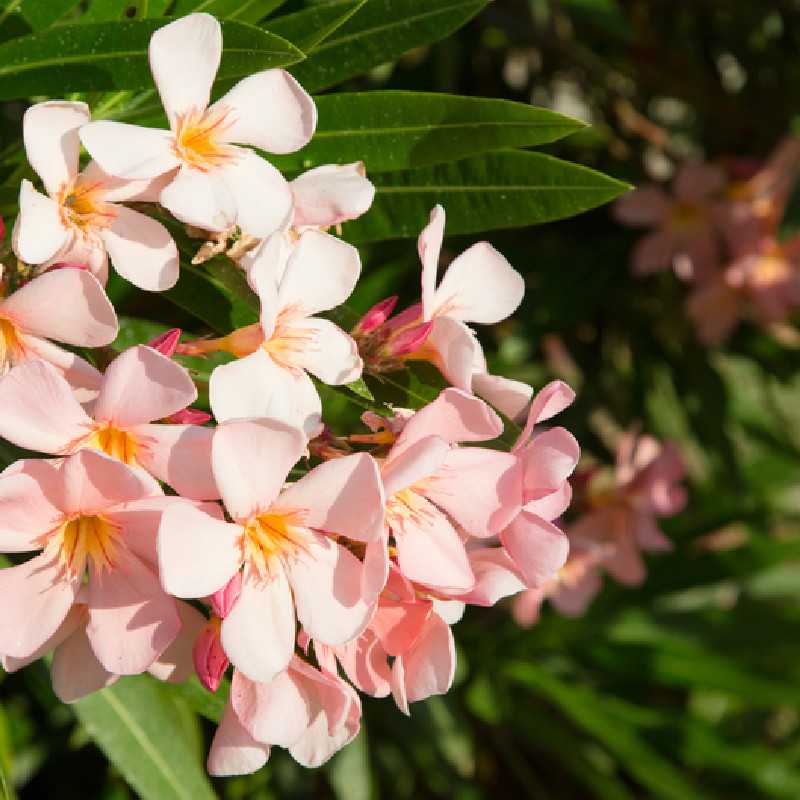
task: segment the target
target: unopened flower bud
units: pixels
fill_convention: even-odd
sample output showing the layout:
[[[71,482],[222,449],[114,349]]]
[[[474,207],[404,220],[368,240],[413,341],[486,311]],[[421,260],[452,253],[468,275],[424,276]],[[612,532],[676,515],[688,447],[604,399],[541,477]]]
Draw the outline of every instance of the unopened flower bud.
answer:
[[[221,619],[227,617],[238,599],[241,592],[242,580],[241,572],[237,572],[224,587],[210,596],[209,600],[214,614]]]
[[[196,673],[203,686],[213,693],[217,691],[229,663],[228,658],[222,646],[220,635],[220,620],[214,616],[201,632],[195,642],[193,650],[193,659]]]
[[[204,425],[212,419],[212,415],[199,409],[188,407],[165,418],[165,421],[173,424],[185,424]]]
[[[428,321],[403,330],[391,337],[384,347],[386,354],[392,357],[397,357],[412,354],[421,348],[427,339],[433,327],[433,321]]]
[[[393,311],[398,301],[398,295],[393,295],[381,301],[368,310],[355,326],[352,332],[355,335],[370,333],[378,328],[385,323]]]
[[[76,269],[85,271],[89,271],[89,267],[86,263],[70,262],[56,262],[49,266],[46,271],[52,271],[60,269]]]
[[[156,350],[162,354],[170,358],[174,355],[179,342],[180,338],[182,332],[180,328],[172,328],[157,336],[148,342],[148,346]]]

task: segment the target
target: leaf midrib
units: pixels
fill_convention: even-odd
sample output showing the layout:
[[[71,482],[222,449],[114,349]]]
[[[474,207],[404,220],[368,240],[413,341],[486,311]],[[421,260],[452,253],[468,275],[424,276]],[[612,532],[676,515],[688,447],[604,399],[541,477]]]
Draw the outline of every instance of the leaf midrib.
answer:
[[[368,135],[389,135],[399,133],[422,133],[440,130],[448,130],[460,128],[503,127],[546,128],[576,130],[580,129],[564,123],[540,121],[533,122],[517,121],[476,121],[470,122],[415,125],[392,127],[325,130],[315,132],[314,139],[323,138]]]
[[[473,192],[498,191],[528,192],[532,190],[541,191],[558,191],[573,190],[593,192],[607,192],[615,187],[610,183],[604,186],[560,185],[537,185],[533,184],[519,185],[489,185],[453,186],[442,184],[418,186],[414,185],[402,186],[376,186],[376,193],[399,193],[411,191],[418,192]]]

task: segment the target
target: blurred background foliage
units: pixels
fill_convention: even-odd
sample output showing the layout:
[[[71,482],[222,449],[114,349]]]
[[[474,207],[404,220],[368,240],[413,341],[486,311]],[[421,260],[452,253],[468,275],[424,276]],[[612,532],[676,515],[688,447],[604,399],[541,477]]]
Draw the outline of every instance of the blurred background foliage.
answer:
[[[482,336],[492,370],[539,386],[552,377],[566,378],[579,393],[563,422],[597,460],[611,462],[616,432],[638,422],[646,432],[678,442],[689,467],[690,502],[683,514],[663,524],[676,550],[648,560],[649,579],[639,590],[608,583],[583,617],[569,621],[547,608],[534,628],[519,629],[504,606],[470,610],[455,630],[460,655],[456,684],[448,695],[413,706],[410,720],[401,716],[391,700],[364,700],[364,729],[358,739],[319,771],[304,770],[276,748],[266,769],[251,777],[214,782],[222,798],[475,798],[718,800],[800,798],[800,350],[745,323],[723,348],[699,346],[684,312],[684,289],[670,273],[635,280],[628,269],[629,254],[638,234],[617,226],[606,207],[567,221],[491,234],[490,239],[526,277],[529,292],[516,317]],[[416,49],[336,88],[349,90],[406,89],[510,99],[549,107],[593,125],[544,150],[635,184],[670,177],[676,163],[690,156],[762,158],[798,123],[800,104],[800,1],[779,0],[494,0],[456,34]],[[123,799],[136,796],[89,738],[73,711],[54,699],[42,664],[0,679],[0,762],[8,796]],[[359,312],[401,287],[402,302],[418,294],[418,265],[413,239],[364,246],[364,277],[350,304]],[[115,282],[111,293],[123,313],[136,318],[162,320],[168,299],[145,296]],[[211,726],[197,721],[177,697],[173,723],[189,728],[199,755],[207,749]],[[22,104],[3,105],[5,145],[17,141]],[[26,25],[25,15],[0,13],[0,28]],[[445,246],[453,256],[475,239],[451,236]],[[350,423],[344,403],[332,427]],[[301,9],[308,4],[288,1],[280,13]],[[188,316],[177,321],[202,332]],[[145,338],[128,328],[129,342]]]

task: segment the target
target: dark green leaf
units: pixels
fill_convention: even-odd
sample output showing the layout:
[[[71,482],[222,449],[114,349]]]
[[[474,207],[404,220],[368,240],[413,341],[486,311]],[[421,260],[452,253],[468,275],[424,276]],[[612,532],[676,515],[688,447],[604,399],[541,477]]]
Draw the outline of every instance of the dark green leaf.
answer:
[[[413,48],[440,40],[462,26],[485,6],[489,0],[368,0],[366,4],[343,26],[332,36],[322,43],[304,63],[291,71],[308,91],[315,91],[332,86],[378,65],[392,60]]]
[[[116,684],[76,702],[72,707],[90,735],[140,796],[146,800],[211,800],[215,796],[202,766],[195,757],[192,744],[175,712],[174,705],[165,688],[148,675],[126,677]]]
[[[447,234],[464,234],[543,223],[572,216],[608,202],[627,190],[627,185],[593,170],[538,153],[515,151],[503,151],[456,162],[402,172],[373,175],[377,190],[373,206],[365,216],[345,225],[346,237],[354,243],[417,236],[428,220],[431,208],[439,202],[447,212]]]
[[[70,92],[90,90],[149,88],[153,85],[147,58],[147,50],[151,34],[165,23],[160,19],[127,22],[79,24],[59,26],[43,32],[15,39],[0,45],[0,100],[46,94],[57,95]],[[222,80],[235,78],[268,68],[287,65],[302,59],[303,54],[288,42],[268,32],[236,22],[223,22],[224,49],[218,79]]]
[[[23,17],[34,30],[40,30],[50,26],[78,5],[79,0],[24,0],[18,7]]]
[[[364,161],[368,173],[405,169],[452,161],[490,150],[541,145],[560,139],[584,127],[583,123],[542,108],[503,100],[418,92],[377,91],[362,93],[337,93],[316,98],[319,115],[319,124],[313,139],[306,147],[296,153],[271,159],[280,169],[297,171],[325,164]]]
[[[211,14],[220,19],[235,19],[240,22],[257,23],[284,4],[287,0],[177,0],[172,12],[176,16],[200,11]]]
[[[312,6],[299,12],[277,18],[267,23],[266,28],[272,32],[291,42],[306,53],[312,52],[319,44],[328,38],[362,7],[367,0],[334,0],[323,4]]]

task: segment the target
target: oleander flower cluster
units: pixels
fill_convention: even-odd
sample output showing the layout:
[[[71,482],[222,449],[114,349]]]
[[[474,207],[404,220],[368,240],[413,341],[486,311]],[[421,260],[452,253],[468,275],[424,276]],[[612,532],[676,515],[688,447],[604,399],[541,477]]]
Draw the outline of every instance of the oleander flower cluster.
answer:
[[[275,68],[246,77],[213,103],[209,100],[223,45],[216,18],[199,12],[172,22],[153,33],[148,57],[169,126],[163,130],[92,118],[87,104],[63,100],[40,102],[25,112],[23,134],[28,160],[39,181],[22,181],[11,245],[19,263],[4,273],[0,318],[0,436],[30,452],[0,474],[0,548],[13,565],[0,570],[0,658],[9,672],[49,654],[53,690],[68,704],[130,675],[148,672],[160,680],[184,681],[194,673],[212,693],[230,676],[230,693],[207,760],[212,775],[251,773],[267,761],[272,746],[285,747],[303,766],[319,766],[359,732],[362,696],[391,697],[400,709],[450,688],[457,660],[452,628],[468,605],[487,607],[521,591],[549,592],[568,560],[569,537],[555,524],[571,501],[570,476],[580,458],[577,441],[563,426],[542,426],[573,402],[573,392],[558,380],[539,390],[490,373],[472,324],[491,325],[511,315],[523,300],[524,280],[500,253],[487,243],[476,244],[451,261],[438,279],[446,211],[437,205],[419,238],[421,301],[395,314],[396,297],[378,303],[347,333],[325,315],[348,300],[361,274],[360,253],[336,232],[371,206],[375,192],[361,164],[319,166],[289,181],[262,155],[296,152],[313,137],[316,121],[315,102],[287,72]],[[181,259],[171,232],[178,226],[206,238],[195,261],[223,251],[239,265],[260,307],[259,321],[218,338],[181,341],[181,330],[167,328],[155,339],[105,358],[119,330],[115,310],[105,291],[109,267],[140,289],[160,293],[178,281]],[[367,373],[378,377],[422,359],[436,366],[449,386],[418,410],[375,405],[358,430],[334,431],[327,423],[317,386],[350,384]],[[212,371],[209,387],[210,415],[197,408],[198,387],[178,356],[230,355]],[[655,477],[626,481],[626,496],[659,494]],[[517,437],[506,430],[499,413],[526,421]]]
[[[684,163],[676,172],[671,193],[656,185],[642,187],[621,198],[614,206],[615,217],[625,225],[653,229],[638,241],[632,253],[633,274],[643,276],[669,268],[690,285],[685,308],[700,341],[713,346],[726,340],[744,319],[768,329],[784,323],[800,305],[800,236],[793,232],[782,236],[781,222],[800,170],[800,139],[792,136],[781,142],[762,165],[735,159],[719,165],[697,161]]]

